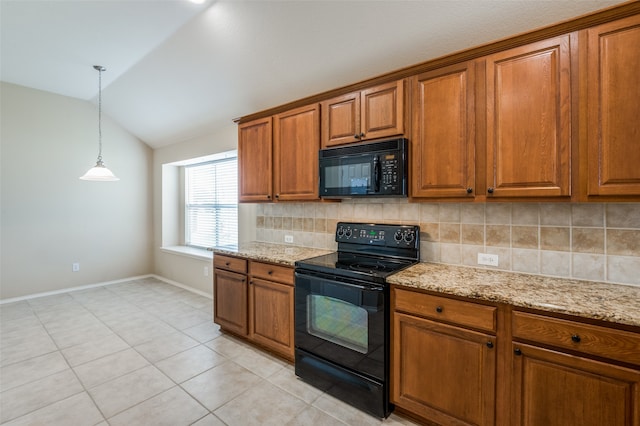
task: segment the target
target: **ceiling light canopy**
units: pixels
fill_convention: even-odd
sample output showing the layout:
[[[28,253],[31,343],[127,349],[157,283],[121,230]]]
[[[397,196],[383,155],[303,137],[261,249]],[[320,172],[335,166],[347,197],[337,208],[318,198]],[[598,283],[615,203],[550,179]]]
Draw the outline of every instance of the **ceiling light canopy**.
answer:
[[[81,180],[96,181],[117,181],[119,180],[104,164],[102,160],[102,143],[101,120],[101,108],[102,104],[101,95],[101,78],[102,72],[106,70],[105,66],[95,65],[92,67],[99,72],[99,83],[98,106],[98,134],[99,150],[96,165],[87,171],[84,175],[80,177]]]

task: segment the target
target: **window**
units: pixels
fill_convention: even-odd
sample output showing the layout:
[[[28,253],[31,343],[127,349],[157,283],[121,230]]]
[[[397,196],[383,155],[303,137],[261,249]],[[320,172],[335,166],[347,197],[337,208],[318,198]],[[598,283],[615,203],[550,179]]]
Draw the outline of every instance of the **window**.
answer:
[[[237,156],[185,166],[185,242],[187,246],[206,248],[214,246],[237,246],[238,239],[237,164]]]

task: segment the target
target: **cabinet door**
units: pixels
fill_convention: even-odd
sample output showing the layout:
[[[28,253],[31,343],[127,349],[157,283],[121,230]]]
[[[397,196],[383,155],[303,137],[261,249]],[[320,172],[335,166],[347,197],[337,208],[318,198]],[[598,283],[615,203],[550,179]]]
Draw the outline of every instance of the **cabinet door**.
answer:
[[[272,196],[272,121],[269,117],[241,124],[238,128],[238,157],[239,179],[239,202],[271,201]]]
[[[217,269],[214,270],[214,322],[223,328],[235,333],[246,336],[248,332],[247,305],[247,280],[245,275],[235,273]]]
[[[276,199],[281,201],[292,200],[314,200],[319,198],[319,189],[318,152],[320,148],[320,111],[318,103],[276,115],[274,122],[274,195]]]
[[[444,425],[493,425],[495,417],[495,384],[496,360],[495,337],[399,313],[394,313],[394,325],[391,397],[394,403],[433,422]]]
[[[511,424],[516,425],[572,426],[640,426],[640,371],[625,368],[588,359],[522,344],[514,344],[513,349],[521,354],[513,357],[513,379],[512,406],[514,417]]]
[[[391,136],[400,135],[404,134],[404,79],[400,81],[384,84],[361,91],[361,108],[360,139],[372,139]]]
[[[588,182],[588,195],[640,195],[640,123],[640,14],[631,17],[601,25],[588,30],[587,58],[588,68],[587,98]]]
[[[294,355],[294,290],[293,286],[252,278],[250,284],[250,336],[252,340],[281,354],[293,360]]]
[[[570,196],[571,87],[570,82],[570,36],[566,35],[494,54],[486,57],[487,95],[487,194],[495,197]]]
[[[413,77],[411,86],[413,90],[412,102],[413,114],[413,125],[411,174],[412,178],[411,197],[473,197],[475,184],[475,63],[468,62],[462,64],[426,73]]]
[[[322,102],[321,106],[322,112],[322,148],[359,141],[360,127],[360,92],[356,92],[344,95]]]

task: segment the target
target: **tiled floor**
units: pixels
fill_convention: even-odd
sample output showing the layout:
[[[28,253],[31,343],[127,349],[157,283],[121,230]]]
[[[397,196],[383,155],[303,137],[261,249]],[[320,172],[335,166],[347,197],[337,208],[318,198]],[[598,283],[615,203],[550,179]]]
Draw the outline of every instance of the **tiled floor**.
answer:
[[[211,300],[152,278],[0,305],[0,424],[5,425],[101,425],[198,425],[367,425],[371,424],[408,425],[413,423],[393,414],[383,422],[365,414],[307,385],[296,378],[292,366],[219,331],[212,321]]]

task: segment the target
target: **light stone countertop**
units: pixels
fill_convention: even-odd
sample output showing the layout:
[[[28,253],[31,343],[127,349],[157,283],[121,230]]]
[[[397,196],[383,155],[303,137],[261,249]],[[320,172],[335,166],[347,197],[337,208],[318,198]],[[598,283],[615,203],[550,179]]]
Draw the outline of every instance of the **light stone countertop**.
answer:
[[[241,243],[238,248],[212,248],[213,254],[229,255],[247,259],[267,262],[289,266],[294,266],[296,261],[314,257],[331,253],[331,251],[313,248],[286,245],[259,242]]]
[[[640,287],[548,277],[469,267],[430,263],[420,263],[388,277],[387,282],[408,287],[481,300],[508,304],[519,307],[524,307],[636,326],[640,326]]]

